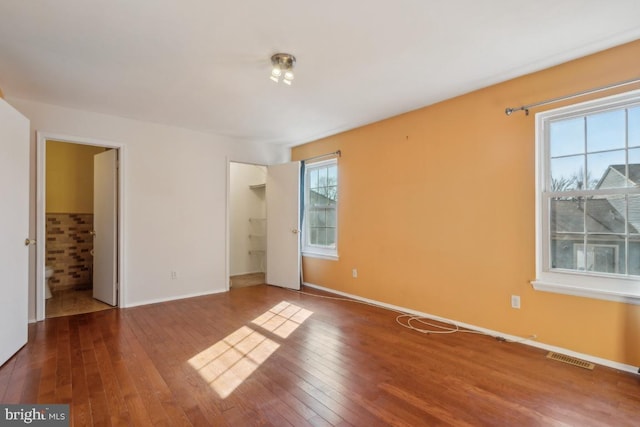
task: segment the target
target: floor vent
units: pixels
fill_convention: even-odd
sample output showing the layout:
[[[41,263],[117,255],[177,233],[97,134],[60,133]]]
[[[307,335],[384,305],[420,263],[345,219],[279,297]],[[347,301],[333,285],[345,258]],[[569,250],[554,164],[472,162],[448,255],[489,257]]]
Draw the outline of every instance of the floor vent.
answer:
[[[586,369],[593,370],[595,366],[594,364],[583,360],[557,353],[553,352],[549,352],[546,357],[550,359],[562,362],[568,364]]]

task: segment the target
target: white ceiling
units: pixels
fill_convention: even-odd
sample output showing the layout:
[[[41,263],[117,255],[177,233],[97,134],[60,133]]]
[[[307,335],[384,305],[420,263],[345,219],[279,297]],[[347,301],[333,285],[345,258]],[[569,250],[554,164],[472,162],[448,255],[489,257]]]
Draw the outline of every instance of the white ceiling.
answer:
[[[294,145],[366,124],[597,51],[640,38],[640,1],[636,0],[360,0],[238,0],[0,0],[0,86],[7,96],[205,131],[244,140]],[[296,77],[291,87],[269,81],[271,54],[283,51],[297,56]]]

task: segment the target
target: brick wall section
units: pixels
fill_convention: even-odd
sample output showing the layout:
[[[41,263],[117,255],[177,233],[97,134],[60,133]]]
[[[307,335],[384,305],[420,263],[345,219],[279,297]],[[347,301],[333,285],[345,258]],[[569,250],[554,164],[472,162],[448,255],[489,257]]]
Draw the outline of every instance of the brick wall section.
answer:
[[[49,282],[52,291],[68,289],[84,289],[92,287],[92,270],[93,258],[90,253],[93,247],[93,238],[90,233],[93,228],[93,214],[46,213],[46,264],[54,269],[54,273]]]

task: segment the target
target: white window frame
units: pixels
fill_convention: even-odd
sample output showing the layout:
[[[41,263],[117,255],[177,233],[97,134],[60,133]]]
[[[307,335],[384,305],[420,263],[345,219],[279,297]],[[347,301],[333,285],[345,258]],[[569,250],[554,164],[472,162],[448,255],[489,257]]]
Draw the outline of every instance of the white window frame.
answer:
[[[309,240],[310,235],[308,218],[309,212],[307,203],[310,201],[309,172],[314,169],[325,167],[329,165],[338,165],[337,158],[320,161],[305,165],[304,188],[304,209],[302,233],[302,255],[308,257],[332,260],[338,260],[338,202],[340,189],[339,170],[337,170],[338,181],[336,186],[338,190],[338,200],[336,200],[335,209],[336,214],[335,223],[336,236],[335,237],[335,244],[331,246],[310,245]]]
[[[568,106],[536,114],[536,279],[531,282],[533,287],[537,290],[640,305],[640,277],[615,275],[605,273],[555,269],[550,269],[550,232],[548,199],[544,193],[547,187],[546,181],[549,173],[548,142],[550,121],[575,116],[582,116],[606,110],[640,105],[640,90],[633,91]]]

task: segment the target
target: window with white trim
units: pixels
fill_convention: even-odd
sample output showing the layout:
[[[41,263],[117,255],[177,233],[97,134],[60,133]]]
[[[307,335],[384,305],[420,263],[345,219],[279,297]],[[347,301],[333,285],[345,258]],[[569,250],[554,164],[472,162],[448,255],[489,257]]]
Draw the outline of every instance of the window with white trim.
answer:
[[[338,177],[337,158],[305,165],[305,185],[304,204],[303,255],[333,259],[337,259],[337,211],[338,189]]]
[[[640,90],[536,114],[537,199],[536,203],[537,231],[537,276],[533,283],[535,289],[581,296],[640,304]]]

